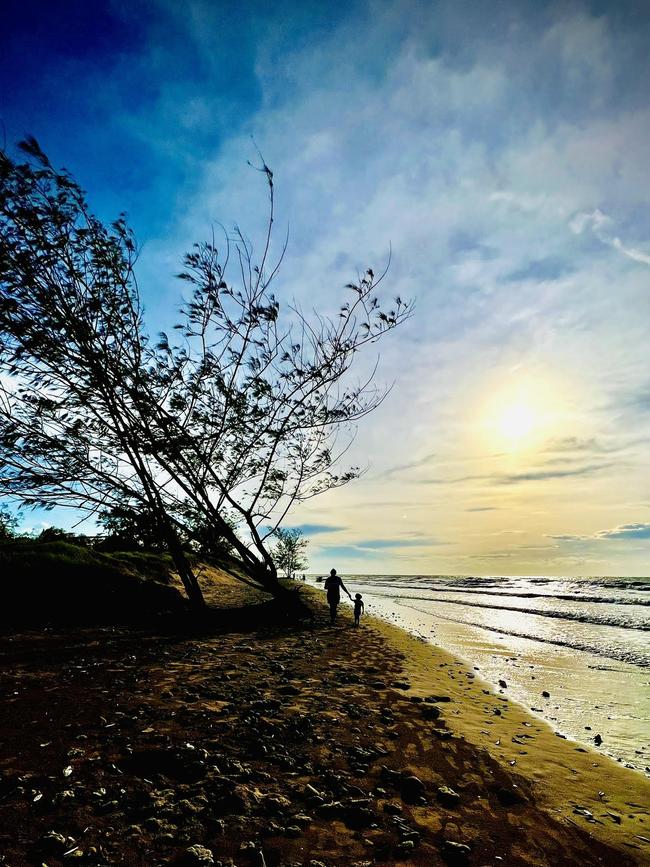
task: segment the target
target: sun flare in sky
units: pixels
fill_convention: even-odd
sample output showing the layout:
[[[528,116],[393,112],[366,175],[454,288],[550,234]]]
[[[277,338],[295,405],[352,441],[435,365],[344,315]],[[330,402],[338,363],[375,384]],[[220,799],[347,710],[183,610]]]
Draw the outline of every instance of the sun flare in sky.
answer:
[[[518,402],[505,407],[498,422],[499,427],[504,439],[514,444],[522,442],[534,432],[537,419],[534,408],[525,402]]]
[[[541,377],[530,376],[491,390],[482,410],[481,437],[490,450],[510,452],[535,450],[541,447],[545,441],[554,436],[566,436],[571,434],[573,425],[569,411],[566,391],[557,384]]]

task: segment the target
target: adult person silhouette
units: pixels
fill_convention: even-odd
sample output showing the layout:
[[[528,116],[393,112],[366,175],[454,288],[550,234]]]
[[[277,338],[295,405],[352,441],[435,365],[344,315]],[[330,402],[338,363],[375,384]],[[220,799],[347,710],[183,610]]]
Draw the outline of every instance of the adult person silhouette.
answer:
[[[353,599],[349,591],[348,591],[339,575],[337,575],[336,569],[332,569],[325,582],[325,588],[327,592],[327,599],[330,610],[330,621],[333,626],[336,618],[338,604],[340,601],[340,590],[342,588],[346,592],[350,599]]]

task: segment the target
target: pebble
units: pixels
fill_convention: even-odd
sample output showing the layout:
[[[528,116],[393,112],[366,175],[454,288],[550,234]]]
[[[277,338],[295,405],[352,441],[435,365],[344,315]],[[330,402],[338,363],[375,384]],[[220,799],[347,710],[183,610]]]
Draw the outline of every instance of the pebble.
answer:
[[[460,802],[461,798],[459,794],[449,787],[445,786],[437,788],[437,800],[444,806],[451,807],[455,806]]]
[[[471,848],[467,845],[448,840],[444,840],[442,847],[442,851],[447,860],[453,863],[464,863],[469,857],[471,853]]]
[[[195,844],[185,849],[185,856],[184,860],[187,865],[197,865],[197,867],[207,867],[207,865],[214,865],[214,858],[211,850],[199,844]]]
[[[402,796],[406,801],[417,801],[425,796],[426,789],[423,782],[416,775],[409,775],[401,779],[400,787]]]
[[[40,838],[40,849],[45,852],[55,855],[64,852],[68,847],[68,843],[67,839],[64,835],[53,830],[50,830]]]
[[[436,720],[441,716],[441,712],[439,708],[434,706],[425,705],[422,709],[422,715],[424,719],[429,720]]]

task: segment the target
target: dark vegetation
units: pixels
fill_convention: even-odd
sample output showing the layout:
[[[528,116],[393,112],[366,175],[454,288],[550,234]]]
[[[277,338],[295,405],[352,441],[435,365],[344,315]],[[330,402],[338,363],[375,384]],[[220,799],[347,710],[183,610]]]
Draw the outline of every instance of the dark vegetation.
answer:
[[[169,555],[142,551],[105,552],[64,540],[42,541],[38,539],[16,538],[3,540],[0,544],[0,593],[2,597],[0,608],[0,622],[7,624],[42,624],[54,622],[71,624],[140,622],[159,615],[182,614],[187,608],[187,603],[179,591],[170,585],[170,575],[173,565]]]
[[[148,550],[142,541],[138,525],[127,526],[121,521],[106,534],[92,537],[71,533],[55,527],[46,528],[36,537],[16,534],[16,517],[0,507],[0,627],[7,629],[59,626],[131,626],[176,631],[252,629],[271,624],[294,623],[312,617],[311,610],[288,582],[283,582],[284,597],[280,599],[256,591],[246,603],[225,605],[213,582],[208,581],[208,602],[200,618],[174,584],[176,569],[172,557],[164,550]],[[207,554],[198,544],[193,548],[188,544],[185,555],[197,575],[208,574],[215,568],[252,586],[242,568],[241,562],[224,548],[211,549]]]

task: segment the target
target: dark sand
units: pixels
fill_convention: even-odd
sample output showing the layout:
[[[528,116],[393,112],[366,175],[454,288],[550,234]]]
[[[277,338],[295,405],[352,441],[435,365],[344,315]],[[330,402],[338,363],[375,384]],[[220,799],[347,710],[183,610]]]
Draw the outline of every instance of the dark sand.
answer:
[[[354,631],[347,613],[333,629],[328,626],[325,608],[316,601],[316,628],[259,626],[253,631],[175,635],[119,629],[81,630],[0,636],[0,865],[124,864],[133,865],[210,864],[208,848],[216,863],[257,864],[278,865],[368,865],[376,863],[507,865],[625,865],[649,863],[650,823],[647,780],[593,753],[581,753],[519,708],[490,693],[449,656],[369,617]],[[251,599],[251,590],[214,572],[214,600],[234,607]]]

